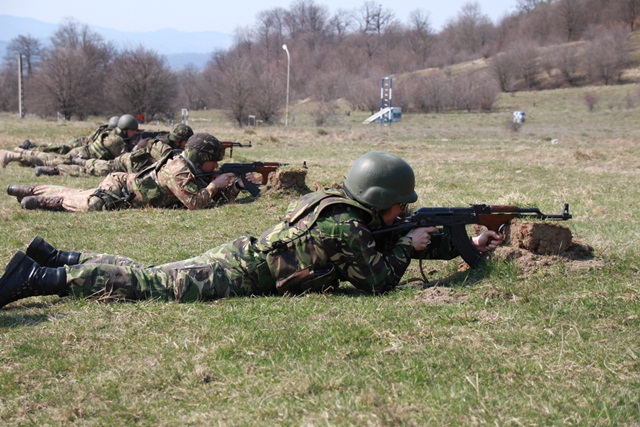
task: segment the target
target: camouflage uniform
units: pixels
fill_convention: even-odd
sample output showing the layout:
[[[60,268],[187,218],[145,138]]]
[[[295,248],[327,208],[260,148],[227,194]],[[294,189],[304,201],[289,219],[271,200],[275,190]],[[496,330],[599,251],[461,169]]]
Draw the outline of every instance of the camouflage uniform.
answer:
[[[410,262],[413,251],[410,237],[401,237],[386,250],[382,251],[376,245],[370,230],[380,225],[380,217],[371,210],[349,198],[341,191],[329,190],[309,194],[291,204],[284,220],[261,235],[260,239],[250,236],[244,236],[186,260],[144,268],[131,259],[110,255],[83,254],[80,260],[81,264],[65,266],[67,283],[72,294],[79,297],[95,297],[130,300],[150,299],[171,300],[186,302],[236,296],[280,294],[298,294],[306,292],[320,292],[336,288],[340,281],[347,281],[359,289],[368,293],[381,293],[394,288],[399,282]],[[454,256],[450,243],[443,241],[441,255]]]
[[[68,141],[67,144],[57,145],[53,145],[46,143],[41,143],[35,144],[29,141],[28,148],[24,147],[26,150],[65,155],[75,148],[85,146],[94,141],[104,133],[110,130],[108,124],[102,124],[89,136],[81,136],[75,137]]]
[[[162,158],[175,148],[172,144],[169,133],[160,135],[145,145],[143,149],[134,149],[133,151],[124,153],[111,160],[93,159],[87,160],[84,166],[74,165],[60,165],[58,168],[60,175],[79,176],[89,175],[96,176],[106,176],[110,173],[115,172],[123,172],[132,173],[139,172]]]
[[[64,155],[35,151],[22,151],[20,154],[20,163],[24,166],[57,166],[65,164],[72,164],[74,158],[111,160],[131,149],[130,143],[124,140],[121,136],[114,132],[104,132],[87,145],[74,148]]]
[[[103,180],[97,189],[84,190],[52,185],[36,185],[33,190],[33,196],[52,197],[62,197],[62,209],[69,211],[109,210],[126,208],[163,207],[172,207],[181,204],[189,209],[198,209],[206,207],[215,202],[235,199],[240,190],[235,187],[219,189],[211,182],[205,182],[195,176],[201,173],[197,166],[182,155],[172,151],[159,161],[140,172],[131,174],[120,172],[111,173]]]

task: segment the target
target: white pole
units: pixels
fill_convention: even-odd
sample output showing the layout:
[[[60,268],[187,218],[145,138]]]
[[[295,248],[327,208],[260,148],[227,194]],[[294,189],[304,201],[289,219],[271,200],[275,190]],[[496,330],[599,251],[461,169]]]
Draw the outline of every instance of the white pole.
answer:
[[[288,114],[289,94],[289,90],[290,68],[290,54],[286,44],[283,44],[282,48],[284,49],[287,55],[287,59],[288,63],[287,68],[287,73],[286,94],[286,98],[285,119],[285,127],[289,126],[288,125]]]
[[[25,115],[24,110],[24,100],[23,77],[23,69],[22,56],[20,53],[18,56],[18,79],[19,113],[20,118],[24,118]]]

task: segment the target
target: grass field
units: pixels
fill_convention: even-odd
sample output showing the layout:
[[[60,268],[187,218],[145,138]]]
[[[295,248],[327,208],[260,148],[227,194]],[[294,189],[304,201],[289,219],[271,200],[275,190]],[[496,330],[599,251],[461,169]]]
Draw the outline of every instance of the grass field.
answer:
[[[269,297],[235,298],[195,304],[148,302],[125,304],[45,297],[25,299],[0,310],[0,425],[129,426],[273,425],[296,426],[549,425],[636,426],[640,424],[640,282],[638,241],[640,237],[640,85],[504,94],[493,113],[405,114],[401,122],[388,126],[360,124],[367,115],[339,110],[327,126],[312,127],[312,105],[300,104],[291,109],[288,127],[235,128],[219,111],[191,112],[190,124],[196,131],[209,132],[223,140],[252,141],[254,147],[234,149],[235,161],[276,161],[309,165],[307,184],[313,188],[339,183],[355,158],[370,150],[386,150],[406,158],[416,171],[419,206],[464,206],[474,203],[536,205],[544,212],[560,213],[563,201],[569,203],[574,219],[566,223],[576,239],[595,248],[591,262],[554,262],[523,273],[515,262],[496,260],[483,269],[456,275],[458,260],[429,262],[430,285],[441,279],[446,285],[422,287],[417,263],[408,269],[407,282],[391,294],[374,298],[351,292],[290,298]],[[33,171],[13,163],[0,172],[0,269],[38,233],[62,249],[127,255],[146,264],[159,264],[192,256],[245,233],[258,234],[282,218],[291,197],[274,195],[203,211],[149,209],[81,214],[22,210],[14,198],[3,193],[8,184],[44,182],[87,188],[96,186],[100,178],[35,177]],[[11,149],[24,140],[64,142],[73,136],[89,134],[98,121],[62,123],[0,114],[0,148]],[[527,121],[517,133],[510,129],[511,113],[516,110],[526,111]],[[587,111],[584,92],[595,93],[599,101],[594,112]],[[146,124],[146,130],[167,129],[164,125]]]

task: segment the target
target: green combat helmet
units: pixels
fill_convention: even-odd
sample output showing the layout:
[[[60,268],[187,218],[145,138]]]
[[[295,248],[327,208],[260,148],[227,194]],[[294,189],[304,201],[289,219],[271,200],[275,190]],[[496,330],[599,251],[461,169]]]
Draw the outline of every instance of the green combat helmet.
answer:
[[[413,203],[418,199],[415,190],[415,177],[411,166],[403,159],[387,152],[373,151],[360,156],[353,164],[346,177],[343,186],[348,196],[366,206],[382,210],[389,209],[393,204]]]
[[[120,118],[119,116],[112,116],[109,120],[108,122],[107,129],[111,130],[112,129],[116,128],[118,124],[118,122]]]
[[[126,129],[138,130],[139,126],[137,119],[133,116],[129,114],[125,114],[119,118],[117,126],[120,130],[128,130]]]
[[[194,133],[191,127],[187,125],[182,124],[178,124],[173,127],[169,134],[168,140],[173,143],[180,141],[187,140],[191,137]]]
[[[223,153],[222,146],[219,140],[213,136],[207,133],[198,133],[191,136],[188,140],[183,153],[185,157],[194,163],[202,164],[208,161],[219,161],[223,159]]]

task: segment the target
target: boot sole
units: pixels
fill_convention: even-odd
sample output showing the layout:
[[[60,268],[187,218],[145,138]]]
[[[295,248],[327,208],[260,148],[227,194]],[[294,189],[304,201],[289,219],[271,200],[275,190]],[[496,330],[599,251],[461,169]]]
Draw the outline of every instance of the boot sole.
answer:
[[[18,251],[9,262],[2,277],[0,279],[0,294],[1,296],[2,289],[8,280],[27,255],[22,251]],[[0,301],[0,306],[2,304]]]

